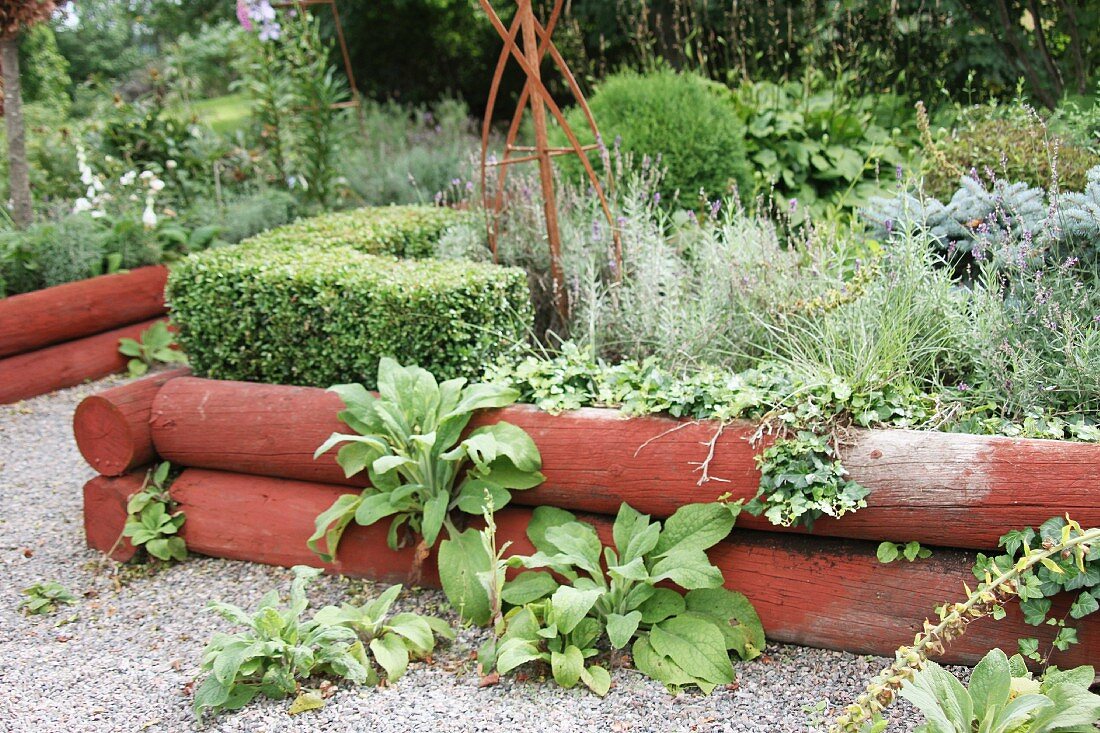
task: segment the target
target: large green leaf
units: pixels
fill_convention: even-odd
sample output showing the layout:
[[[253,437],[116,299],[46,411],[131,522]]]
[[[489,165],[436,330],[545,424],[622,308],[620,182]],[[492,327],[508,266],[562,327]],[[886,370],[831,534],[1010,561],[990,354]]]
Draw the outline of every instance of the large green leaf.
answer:
[[[566,688],[571,688],[577,684],[584,669],[584,658],[580,649],[570,644],[561,652],[551,652],[551,666],[553,677],[558,684]]]
[[[1001,649],[993,649],[975,666],[970,680],[969,691],[975,717],[979,720],[986,719],[987,713],[1000,709],[1007,703],[1011,690],[1011,673],[1007,656]]]
[[[344,494],[339,497],[330,508],[318,515],[315,520],[315,531],[307,540],[307,546],[325,562],[332,562],[335,556],[341,536],[348,525],[355,516],[362,501],[362,495]],[[323,537],[326,550],[320,550],[320,541]]]
[[[431,497],[425,504],[421,529],[424,541],[429,547],[433,546],[443,525],[448,508],[450,497],[447,493],[439,492]]]
[[[599,589],[582,590],[569,586],[562,586],[557,589],[551,597],[551,607],[547,617],[547,622],[557,626],[560,633],[569,634],[592,608],[602,593]]]
[[[727,653],[723,634],[717,626],[698,617],[677,616],[666,620],[653,627],[650,632],[650,644],[657,653],[670,659],[693,676],[715,684],[725,684],[733,681],[734,675],[732,664]]]
[[[591,690],[596,694],[601,697],[605,696],[610,689],[611,681],[610,673],[602,667],[597,665],[593,665],[586,668],[582,668],[580,679]]]
[[[546,532],[552,527],[576,521],[576,516],[565,510],[550,506],[539,506],[533,512],[527,530],[528,537],[537,550],[550,554],[556,554],[560,552],[559,548],[547,540]]]
[[[642,613],[642,622],[649,624],[655,624],[682,613],[686,607],[685,598],[678,592],[669,588],[656,588],[652,594],[638,608]]]
[[[628,644],[637,630],[643,614],[636,610],[624,615],[613,613],[607,614],[606,621],[606,630],[613,649],[622,649]]]
[[[603,546],[595,529],[586,523],[572,522],[547,529],[545,536],[549,543],[558,548],[561,554],[567,556],[570,562],[596,576],[601,575],[600,558]]]
[[[649,515],[641,514],[624,502],[620,508],[613,526],[613,539],[619,554],[619,563],[626,564],[637,558],[644,556],[655,548],[659,539],[661,528],[659,524],[651,521]]]
[[[401,613],[393,616],[386,625],[387,629],[403,637],[416,648],[419,652],[424,653],[430,652],[434,647],[434,635],[431,627],[423,617],[413,613]]]
[[[518,638],[512,638],[503,640],[497,652],[496,665],[498,672],[504,675],[524,663],[540,659],[542,655],[534,644],[526,639]]]
[[[648,635],[639,637],[632,647],[632,654],[634,665],[639,671],[651,678],[664,684],[671,689],[676,689],[680,687],[694,683],[695,679],[668,657],[657,653],[653,648]]]
[[[449,601],[463,619],[482,625],[488,623],[491,613],[488,594],[478,578],[478,574],[491,570],[492,560],[486,552],[479,533],[471,528],[458,534],[441,542],[438,551],[438,562],[441,585]]]
[[[667,519],[654,552],[659,555],[663,555],[682,550],[706,550],[727,537],[734,526],[734,514],[728,506],[721,502],[691,504],[680,507],[672,516]]]
[[[502,593],[502,599],[509,604],[520,606],[543,598],[553,593],[558,587],[558,583],[549,572],[526,571],[519,574],[512,580],[507,582]]]
[[[518,390],[498,384],[482,383],[469,385],[463,392],[458,402],[447,415],[459,415],[472,412],[481,409],[505,407],[514,403],[520,395]]]
[[[711,588],[720,587],[724,581],[721,570],[711,564],[705,552],[701,549],[679,546],[677,549],[665,555],[653,565],[650,572],[653,582],[664,580],[671,580],[686,589]]]
[[[400,510],[391,504],[389,494],[383,493],[373,493],[363,497],[355,512],[355,522],[362,526],[370,526],[381,519],[394,514]]]
[[[694,589],[687,593],[685,599],[687,611],[706,614],[715,617],[726,639],[727,649],[736,651],[740,658],[747,661],[762,655],[765,644],[765,633],[759,617],[750,601],[743,594],[723,588]]]
[[[1089,730],[1100,718],[1100,697],[1090,692],[1087,688],[1070,683],[1060,683],[1051,687],[1045,694],[1054,702],[1052,707],[1042,709],[1034,717],[1029,733],[1052,733],[1056,731],[1070,731]]]
[[[389,680],[394,681],[403,675],[406,671],[409,659],[408,650],[400,636],[393,634],[386,634],[370,641],[369,647],[378,663],[385,669]]]

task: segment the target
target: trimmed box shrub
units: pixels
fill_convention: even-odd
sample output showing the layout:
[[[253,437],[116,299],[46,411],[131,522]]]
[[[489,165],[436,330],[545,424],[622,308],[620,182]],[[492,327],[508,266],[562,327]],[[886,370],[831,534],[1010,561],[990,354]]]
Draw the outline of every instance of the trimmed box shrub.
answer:
[[[445,230],[460,221],[465,215],[453,209],[429,206],[390,206],[386,207],[368,207],[303,219],[245,240],[244,244],[262,247],[281,247],[307,244],[317,247],[345,246],[369,254],[386,254],[404,258],[424,258],[433,256],[436,242]]]
[[[180,340],[197,374],[214,378],[318,386],[355,381],[372,386],[379,357],[389,354],[404,363],[415,362],[441,378],[479,376],[483,364],[524,341],[532,320],[526,274],[520,269],[460,261],[404,260],[370,251],[424,252],[430,245],[429,233],[447,215],[418,218],[414,209],[363,210],[308,220],[255,237],[236,247],[207,251],[177,263],[170,274],[167,295]]]

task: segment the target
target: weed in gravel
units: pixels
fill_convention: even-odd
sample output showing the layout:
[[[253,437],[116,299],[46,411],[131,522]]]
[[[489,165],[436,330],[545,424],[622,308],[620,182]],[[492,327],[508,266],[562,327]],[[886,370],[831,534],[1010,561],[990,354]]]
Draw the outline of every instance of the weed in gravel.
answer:
[[[45,615],[54,613],[63,605],[75,605],[78,601],[77,597],[65,587],[56,581],[49,581],[34,584],[20,592],[25,597],[20,603],[19,608],[27,615]]]

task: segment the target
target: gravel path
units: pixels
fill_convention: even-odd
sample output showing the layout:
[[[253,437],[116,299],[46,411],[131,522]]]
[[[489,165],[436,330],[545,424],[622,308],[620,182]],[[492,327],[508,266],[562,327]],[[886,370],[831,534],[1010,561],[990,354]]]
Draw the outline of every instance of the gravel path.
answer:
[[[71,438],[71,414],[80,399],[118,379],[43,396],[14,406],[0,406],[0,731],[36,733],[125,732],[173,733],[196,730],[188,692],[205,641],[226,623],[202,609],[210,600],[229,600],[249,608],[271,587],[288,588],[290,573],[285,569],[199,557],[152,574],[128,567],[118,588],[97,554],[85,548],[81,520],[81,486],[93,474],[80,457]],[[292,731],[453,732],[539,732],[816,731],[805,708],[825,699],[835,706],[846,704],[885,660],[791,646],[771,646],[763,661],[737,665],[737,689],[721,689],[708,697],[690,693],[672,697],[659,685],[630,670],[615,670],[613,691],[603,700],[580,690],[564,690],[533,678],[522,683],[506,678],[497,686],[479,690],[469,659],[482,633],[465,629],[456,643],[438,654],[432,664],[418,663],[394,687],[373,689],[343,686],[322,710],[291,718],[285,702],[262,701],[209,722],[204,730],[261,733]],[[17,611],[20,588],[48,579],[58,581],[83,598],[53,616],[26,618]],[[309,592],[315,606],[352,596],[369,597],[376,592],[370,583],[329,577],[316,581]],[[438,592],[422,590],[402,597],[401,608],[436,610],[444,600]],[[906,731],[915,725],[916,715],[899,705],[891,730]]]

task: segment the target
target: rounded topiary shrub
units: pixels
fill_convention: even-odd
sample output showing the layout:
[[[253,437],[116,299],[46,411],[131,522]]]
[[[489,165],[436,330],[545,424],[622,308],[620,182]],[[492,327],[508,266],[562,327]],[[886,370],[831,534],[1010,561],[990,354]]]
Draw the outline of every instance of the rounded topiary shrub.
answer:
[[[628,72],[608,77],[597,89],[589,103],[604,142],[611,148],[618,139],[624,151],[634,153],[636,157],[661,155],[661,164],[668,169],[661,189],[669,195],[678,190],[682,199],[693,202],[700,188],[711,198],[729,193],[735,187],[742,192],[751,191],[751,171],[745,155],[745,128],[728,100],[728,91],[720,85],[693,74],[665,70],[644,75]],[[582,143],[592,143],[593,137],[583,112],[575,106],[566,116]],[[580,164],[567,155],[559,159],[569,172],[579,172]],[[555,145],[567,145],[562,130],[555,130]]]

